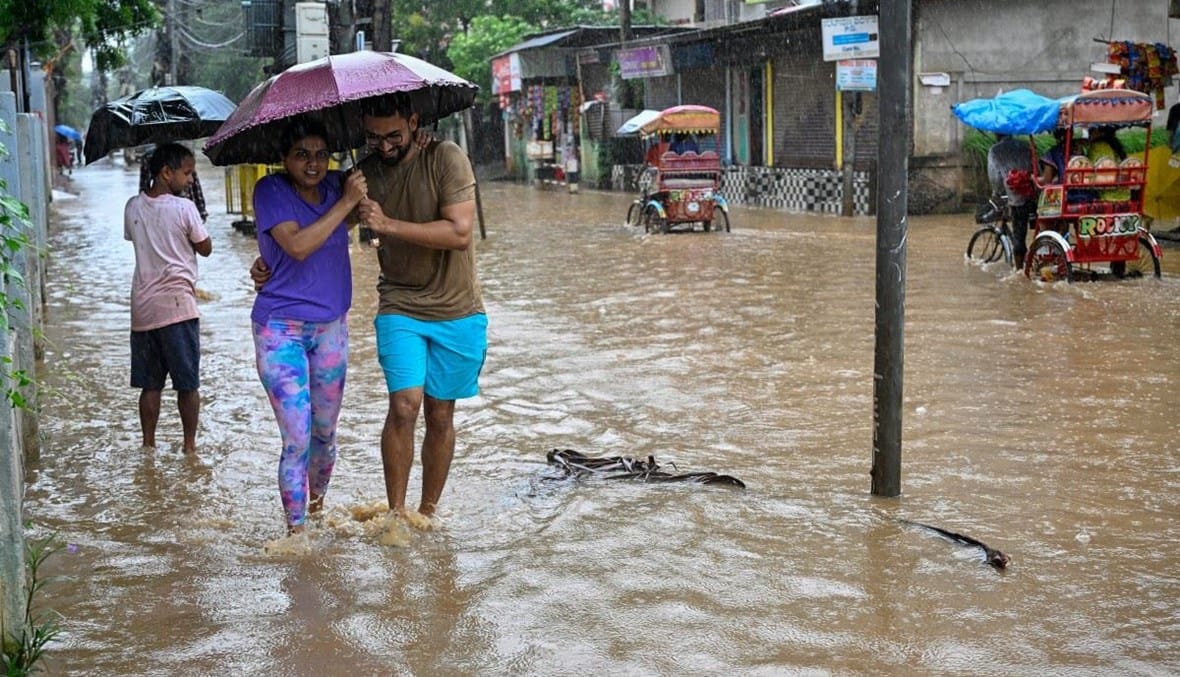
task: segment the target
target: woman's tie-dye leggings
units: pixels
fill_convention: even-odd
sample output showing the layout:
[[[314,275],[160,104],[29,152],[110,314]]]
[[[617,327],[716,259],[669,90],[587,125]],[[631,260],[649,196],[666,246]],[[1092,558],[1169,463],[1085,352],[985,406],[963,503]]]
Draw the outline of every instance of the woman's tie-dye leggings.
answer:
[[[280,495],[288,525],[294,527],[304,523],[310,498],[323,496],[327,489],[337,455],[336,426],[341,407],[348,360],[348,325],[346,315],[332,322],[309,322],[294,320],[271,320],[265,325],[252,323],[258,373],[276,415],[283,445],[278,472]]]

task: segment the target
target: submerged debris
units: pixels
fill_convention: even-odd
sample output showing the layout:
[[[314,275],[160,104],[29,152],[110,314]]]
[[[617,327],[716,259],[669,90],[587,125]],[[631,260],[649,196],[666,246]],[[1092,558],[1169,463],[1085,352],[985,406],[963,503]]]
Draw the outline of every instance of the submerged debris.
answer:
[[[554,449],[547,453],[548,462],[564,470],[567,476],[579,477],[593,475],[608,479],[634,480],[651,483],[670,482],[684,482],[714,485],[725,485],[745,489],[746,485],[740,480],[732,476],[709,472],[670,473],[662,471],[651,454],[645,459],[636,459],[622,456],[606,457],[589,456],[571,449]]]

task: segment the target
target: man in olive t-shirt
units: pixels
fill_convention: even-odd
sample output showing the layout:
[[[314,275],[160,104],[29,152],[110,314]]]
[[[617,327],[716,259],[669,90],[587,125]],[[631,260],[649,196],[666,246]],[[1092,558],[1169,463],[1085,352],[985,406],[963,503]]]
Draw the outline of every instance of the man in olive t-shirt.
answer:
[[[358,205],[357,216],[380,240],[379,310],[375,322],[379,358],[389,390],[389,407],[380,442],[389,507],[415,527],[429,528],[447,478],[455,444],[453,419],[455,399],[475,397],[487,347],[487,322],[476,271],[473,232],[475,216],[475,177],[465,153],[451,141],[432,141],[421,148],[414,142],[420,119],[405,97],[385,97],[365,103],[363,121],[367,143],[373,152],[359,164],[369,185],[369,196]],[[426,429],[422,447],[423,485],[417,515],[405,511],[408,478],[414,455],[414,427],[423,406]]]

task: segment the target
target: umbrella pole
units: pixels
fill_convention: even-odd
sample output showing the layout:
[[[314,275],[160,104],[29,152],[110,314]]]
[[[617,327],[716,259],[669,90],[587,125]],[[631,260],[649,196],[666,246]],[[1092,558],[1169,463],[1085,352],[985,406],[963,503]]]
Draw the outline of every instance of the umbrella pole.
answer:
[[[357,236],[359,244],[368,244],[371,246],[377,246],[378,241],[375,235],[365,224],[358,224]],[[349,156],[351,164],[346,175],[359,170],[357,166],[356,149],[349,147]],[[342,134],[348,129],[348,125],[343,106],[338,106],[337,109],[340,120]]]

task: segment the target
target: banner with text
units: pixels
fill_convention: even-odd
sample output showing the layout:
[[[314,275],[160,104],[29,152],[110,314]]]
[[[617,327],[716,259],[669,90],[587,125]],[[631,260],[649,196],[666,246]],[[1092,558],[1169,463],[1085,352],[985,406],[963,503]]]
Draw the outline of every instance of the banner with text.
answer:
[[[673,73],[669,47],[665,44],[624,49],[618,50],[618,62],[620,66],[620,74],[623,79],[630,79],[665,76]]]

